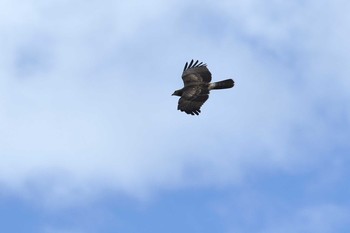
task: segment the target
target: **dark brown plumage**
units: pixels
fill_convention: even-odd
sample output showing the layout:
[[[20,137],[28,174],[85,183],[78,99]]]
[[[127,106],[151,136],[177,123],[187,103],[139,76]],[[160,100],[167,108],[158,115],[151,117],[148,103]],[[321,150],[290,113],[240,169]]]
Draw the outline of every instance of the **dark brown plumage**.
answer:
[[[181,97],[178,103],[178,110],[185,112],[192,115],[197,115],[201,112],[200,108],[209,97],[209,91],[215,89],[221,89],[232,88],[234,85],[234,81],[231,79],[211,83],[211,74],[206,65],[201,62],[192,60],[189,64],[186,62],[182,75],[182,77],[184,84],[183,88],[175,91],[172,95],[179,96]]]

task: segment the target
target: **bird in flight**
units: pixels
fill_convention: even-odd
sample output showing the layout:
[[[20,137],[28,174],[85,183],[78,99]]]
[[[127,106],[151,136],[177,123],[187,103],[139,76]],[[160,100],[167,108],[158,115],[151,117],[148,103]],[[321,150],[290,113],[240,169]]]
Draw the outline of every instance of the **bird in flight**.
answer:
[[[223,89],[232,88],[234,85],[234,81],[231,79],[211,83],[211,74],[207,67],[207,65],[201,62],[192,60],[189,64],[186,61],[182,75],[182,77],[184,84],[183,88],[175,91],[172,95],[176,96],[180,96],[178,103],[178,110],[193,115],[199,115],[201,107],[209,97],[209,91],[216,89]]]

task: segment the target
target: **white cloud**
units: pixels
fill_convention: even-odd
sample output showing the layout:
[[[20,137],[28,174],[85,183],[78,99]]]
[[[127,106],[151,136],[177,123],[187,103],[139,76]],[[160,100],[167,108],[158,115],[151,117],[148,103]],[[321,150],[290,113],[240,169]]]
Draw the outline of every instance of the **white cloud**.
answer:
[[[35,189],[49,198],[70,198],[94,195],[100,190],[111,189],[142,197],[155,189],[200,184],[220,185],[240,181],[252,167],[281,168],[291,170],[314,159],[304,157],[310,150],[316,153],[332,145],[328,136],[333,130],[315,109],[323,101],[328,104],[348,103],[346,67],[337,67],[331,90],[326,79],[334,70],[333,65],[346,60],[348,48],[343,31],[336,30],[330,35],[322,26],[329,22],[321,17],[319,22],[309,18],[308,9],[323,16],[329,11],[313,2],[308,5],[284,4],[274,0],[272,5],[258,5],[255,1],[219,4],[213,7],[230,21],[220,45],[210,38],[211,27],[204,33],[190,20],[186,26],[182,17],[186,6],[180,3],[148,2],[129,1],[123,4],[112,1],[69,1],[37,2],[24,4],[8,1],[2,3],[7,13],[1,17],[1,51],[3,51],[0,82],[1,129],[0,138],[0,181],[4,186],[27,193]],[[232,90],[215,93],[204,107],[202,116],[195,118],[176,112],[176,99],[170,97],[171,92],[181,85],[180,74],[184,59],[205,58],[216,80],[234,74],[237,86]],[[344,14],[338,14],[337,19],[327,28],[347,19]],[[328,89],[334,96],[327,100],[324,93]],[[337,115],[340,110],[334,106],[329,114]],[[329,54],[338,61],[331,64],[332,60],[326,59]],[[339,10],[335,3],[330,9],[335,12]],[[339,35],[343,46],[335,44]],[[205,16],[199,21],[206,25]],[[291,9],[291,15],[283,15]]]

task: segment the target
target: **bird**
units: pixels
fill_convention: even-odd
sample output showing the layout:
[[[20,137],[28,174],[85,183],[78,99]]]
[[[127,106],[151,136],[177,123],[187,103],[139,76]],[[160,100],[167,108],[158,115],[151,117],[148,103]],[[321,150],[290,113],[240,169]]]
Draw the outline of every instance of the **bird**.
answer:
[[[201,112],[200,107],[206,102],[209,97],[209,93],[211,90],[232,88],[235,84],[233,79],[228,79],[221,81],[215,82],[211,82],[212,77],[211,73],[208,69],[206,64],[197,60],[196,59],[195,63],[193,59],[189,62],[191,63],[186,62],[183,71],[182,75],[182,79],[184,83],[184,87],[173,92],[172,96],[179,96],[178,107],[177,109],[188,114],[195,115],[199,115]]]

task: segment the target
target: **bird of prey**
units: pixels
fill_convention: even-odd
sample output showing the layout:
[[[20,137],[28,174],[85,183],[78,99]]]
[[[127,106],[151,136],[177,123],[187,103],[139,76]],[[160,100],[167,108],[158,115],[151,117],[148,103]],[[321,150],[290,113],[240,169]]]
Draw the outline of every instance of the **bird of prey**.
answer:
[[[203,63],[192,59],[189,65],[186,61],[182,75],[182,77],[184,84],[183,88],[176,91],[171,95],[180,96],[178,103],[178,110],[193,115],[197,115],[201,112],[200,108],[209,97],[209,91],[215,89],[223,89],[232,88],[234,85],[234,81],[231,79],[211,83],[211,74],[207,67],[207,65]]]

